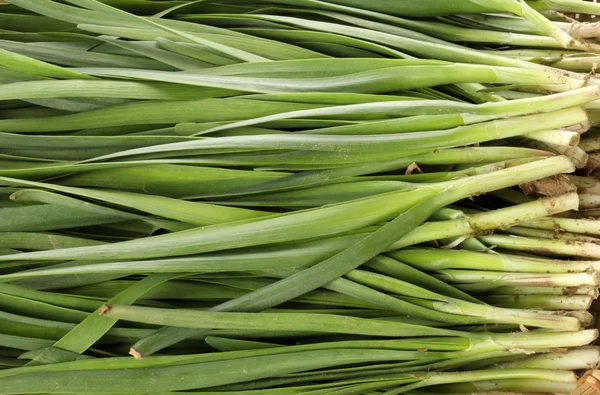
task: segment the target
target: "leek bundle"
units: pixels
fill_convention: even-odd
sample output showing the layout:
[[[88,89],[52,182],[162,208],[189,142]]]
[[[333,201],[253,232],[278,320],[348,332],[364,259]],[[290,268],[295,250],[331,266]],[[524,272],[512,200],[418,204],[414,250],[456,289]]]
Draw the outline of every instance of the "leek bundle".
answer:
[[[320,394],[567,394],[575,389],[580,372],[600,365],[598,334],[592,309],[600,284],[600,172],[600,81],[594,73],[600,54],[600,24],[573,21],[567,14],[600,14],[599,4],[570,0],[369,1],[339,0],[208,0],[6,0],[0,8],[0,394],[246,394],[251,395]]]

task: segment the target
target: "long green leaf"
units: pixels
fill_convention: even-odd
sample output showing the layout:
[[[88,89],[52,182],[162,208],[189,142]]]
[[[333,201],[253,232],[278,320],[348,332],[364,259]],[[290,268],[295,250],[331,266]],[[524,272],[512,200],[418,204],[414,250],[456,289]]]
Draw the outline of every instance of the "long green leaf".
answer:
[[[0,100],[20,99],[85,97],[92,98],[112,98],[117,97],[122,98],[156,100],[197,100],[205,98],[219,97],[232,95],[236,92],[218,89],[201,88],[176,84],[128,81],[104,81],[82,80],[28,81],[2,85]]]
[[[108,305],[100,312],[105,316],[132,321],[189,328],[238,329],[254,329],[265,330],[269,329],[284,330],[297,330],[310,332],[319,331],[330,333],[343,333],[363,335],[396,337],[429,336],[456,336],[462,334],[459,332],[389,321],[377,320],[369,320],[360,318],[323,314],[265,313],[202,312],[179,309],[156,309],[144,307],[113,305]]]
[[[55,343],[52,347],[77,353],[83,353],[97,341],[116,324],[117,320],[101,316],[98,312],[102,312],[102,307],[98,311],[89,315],[67,334]],[[153,274],[137,282],[127,289],[114,297],[110,299],[109,303],[128,304],[132,304],[139,298],[151,289],[164,282],[179,276],[171,274]]]
[[[208,224],[216,224],[269,216],[269,214],[261,211],[215,205],[198,202],[185,201],[166,197],[120,191],[100,190],[70,187],[46,183],[12,179],[6,179],[10,185],[18,185],[54,191],[102,201],[160,216],[164,218],[173,219],[185,223],[200,226]]]
[[[106,381],[106,371],[101,370],[93,371],[33,373],[3,378],[3,385],[0,394],[28,394],[43,391],[51,391],[51,393],[70,392],[82,393],[92,388],[99,388],[108,393],[121,393],[124,389],[132,393],[138,391],[149,392],[207,388],[222,385],[308,370],[351,364],[393,360],[395,351],[387,350],[328,350],[326,351],[310,351],[298,353],[283,359],[279,355],[259,357],[251,357],[220,362],[212,362],[175,366],[117,370],[111,372],[111,380]],[[161,380],[140,379],[140,377],[161,377]],[[418,379],[414,378],[405,381],[410,382]]]

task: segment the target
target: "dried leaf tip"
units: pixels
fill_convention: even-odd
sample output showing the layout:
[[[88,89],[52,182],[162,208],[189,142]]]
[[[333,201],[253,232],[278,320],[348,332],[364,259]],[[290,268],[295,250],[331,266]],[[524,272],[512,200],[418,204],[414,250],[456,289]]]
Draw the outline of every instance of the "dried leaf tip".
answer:
[[[111,310],[111,307],[112,306],[104,304],[98,311],[99,316],[100,315],[104,315],[109,311]]]
[[[143,355],[132,347],[131,349],[130,347],[129,354],[132,355],[136,360],[140,360],[143,359]]]

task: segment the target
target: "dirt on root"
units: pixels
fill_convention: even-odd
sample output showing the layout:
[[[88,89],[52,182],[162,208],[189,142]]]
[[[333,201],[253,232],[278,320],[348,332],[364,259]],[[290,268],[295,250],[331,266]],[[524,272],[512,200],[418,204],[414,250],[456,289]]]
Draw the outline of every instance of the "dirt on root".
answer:
[[[556,196],[572,192],[576,192],[577,188],[566,175],[561,174],[522,184],[518,185],[526,195],[535,194],[545,196]]]

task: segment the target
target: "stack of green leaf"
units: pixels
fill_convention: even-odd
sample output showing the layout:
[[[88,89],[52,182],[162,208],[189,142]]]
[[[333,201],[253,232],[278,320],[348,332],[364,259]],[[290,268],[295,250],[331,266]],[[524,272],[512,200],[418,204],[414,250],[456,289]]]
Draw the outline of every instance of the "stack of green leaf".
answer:
[[[589,307],[598,295],[600,263],[600,141],[600,79],[593,73],[600,60],[600,23],[573,22],[565,14],[600,14],[600,4],[575,0],[196,0],[0,0],[0,394],[154,395],[199,394],[305,395],[394,394],[567,394],[573,390],[579,373],[600,364],[600,348],[592,346],[598,335]]]

